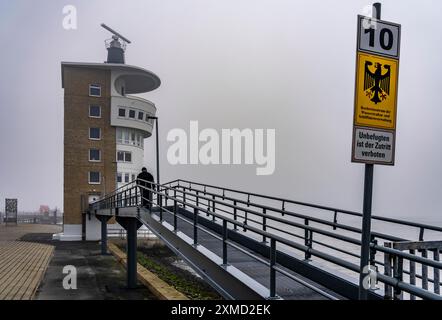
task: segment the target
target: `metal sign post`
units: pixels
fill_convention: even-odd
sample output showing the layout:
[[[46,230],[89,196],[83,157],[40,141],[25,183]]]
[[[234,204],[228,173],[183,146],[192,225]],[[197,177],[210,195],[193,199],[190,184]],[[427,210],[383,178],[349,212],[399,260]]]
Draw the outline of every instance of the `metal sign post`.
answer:
[[[374,3],[372,18],[358,16],[358,26],[354,118],[352,152],[352,162],[365,163],[364,191],[360,263],[359,294],[359,300],[367,300],[369,287],[366,279],[369,275],[371,232],[371,220],[374,164],[389,165],[394,165],[397,103],[400,39],[400,25],[380,20],[381,16],[381,3]]]

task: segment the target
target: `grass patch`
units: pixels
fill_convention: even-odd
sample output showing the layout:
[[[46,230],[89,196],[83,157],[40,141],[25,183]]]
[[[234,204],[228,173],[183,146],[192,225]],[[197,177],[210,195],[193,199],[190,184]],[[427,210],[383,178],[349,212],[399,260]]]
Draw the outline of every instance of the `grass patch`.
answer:
[[[180,260],[170,249],[163,245],[155,245],[151,246],[138,246],[137,258],[138,262],[147,269],[155,274],[161,279],[192,300],[221,300],[222,298],[218,293],[203,280],[189,271],[174,265],[174,263]],[[125,244],[121,243],[118,245],[124,252],[126,249]]]

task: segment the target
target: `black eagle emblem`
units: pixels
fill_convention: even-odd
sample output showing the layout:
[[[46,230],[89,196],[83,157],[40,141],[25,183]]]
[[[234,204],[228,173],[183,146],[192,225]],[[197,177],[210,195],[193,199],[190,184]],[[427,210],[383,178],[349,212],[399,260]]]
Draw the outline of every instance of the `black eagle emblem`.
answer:
[[[365,65],[364,90],[366,91],[366,95],[370,97],[370,100],[376,104],[385,100],[390,92],[390,79],[391,69],[390,65],[384,65],[384,66],[380,63],[374,63],[375,70],[373,73],[369,68],[374,64],[371,62],[366,60]],[[382,73],[382,65],[386,71],[383,75]]]

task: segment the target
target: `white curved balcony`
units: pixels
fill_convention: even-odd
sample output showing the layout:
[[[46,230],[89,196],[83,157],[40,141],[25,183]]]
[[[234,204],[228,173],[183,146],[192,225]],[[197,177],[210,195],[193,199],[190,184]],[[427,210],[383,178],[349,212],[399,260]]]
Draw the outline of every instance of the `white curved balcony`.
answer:
[[[131,96],[111,96],[111,125],[114,126],[124,127],[138,129],[146,133],[146,137],[151,136],[153,125],[153,120],[147,118],[151,116],[155,116],[156,112],[156,106],[151,102],[142,98]]]

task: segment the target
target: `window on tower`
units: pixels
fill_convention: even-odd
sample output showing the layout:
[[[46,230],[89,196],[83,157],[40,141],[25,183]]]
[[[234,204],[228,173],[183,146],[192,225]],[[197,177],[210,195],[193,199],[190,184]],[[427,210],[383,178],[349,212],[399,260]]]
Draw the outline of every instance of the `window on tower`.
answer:
[[[101,153],[99,149],[89,149],[89,161],[99,162],[101,159]]]
[[[96,140],[100,140],[101,138],[101,132],[100,128],[89,128],[89,139]]]
[[[89,174],[89,184],[100,184],[101,182],[101,175],[99,171],[90,171]]]
[[[120,162],[132,162],[132,153],[128,151],[117,151],[117,161]]]
[[[98,118],[102,117],[101,116],[101,107],[97,105],[90,105],[89,108],[89,117]]]
[[[135,118],[135,110],[129,110],[129,118]]]
[[[92,84],[90,85],[89,86],[89,95],[95,97],[101,97],[101,86],[97,84]]]
[[[118,115],[120,117],[126,117],[126,110],[123,108],[119,108]]]
[[[144,114],[144,113],[140,111],[138,114],[138,118],[139,120],[143,120]]]

